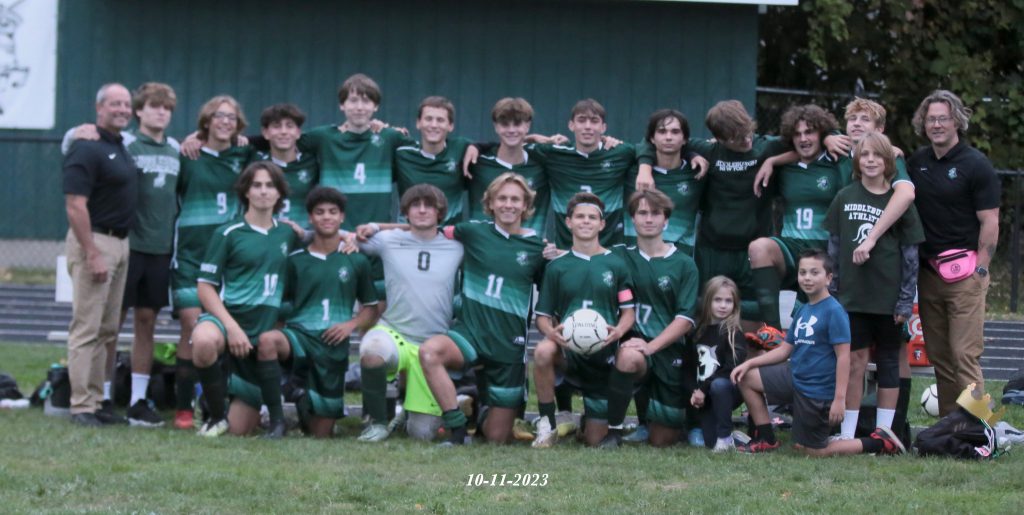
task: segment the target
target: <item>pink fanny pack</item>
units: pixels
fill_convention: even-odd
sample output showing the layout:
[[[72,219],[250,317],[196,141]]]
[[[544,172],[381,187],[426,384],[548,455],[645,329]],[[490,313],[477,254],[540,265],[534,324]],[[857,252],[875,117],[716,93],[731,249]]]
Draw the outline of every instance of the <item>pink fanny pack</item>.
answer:
[[[929,260],[931,266],[946,283],[954,283],[969,277],[974,273],[976,268],[977,252],[973,250],[959,249],[952,249],[941,253],[936,257]]]

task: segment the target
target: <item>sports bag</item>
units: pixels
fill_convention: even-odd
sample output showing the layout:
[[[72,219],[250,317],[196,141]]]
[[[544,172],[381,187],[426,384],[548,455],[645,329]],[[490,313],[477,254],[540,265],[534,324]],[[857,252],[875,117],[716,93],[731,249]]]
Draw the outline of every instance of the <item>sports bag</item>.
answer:
[[[948,456],[960,459],[975,459],[979,460],[991,458],[998,455],[997,442],[995,432],[989,425],[972,414],[962,407],[958,407],[957,410],[940,419],[936,424],[922,431],[915,440],[913,446],[921,456]]]

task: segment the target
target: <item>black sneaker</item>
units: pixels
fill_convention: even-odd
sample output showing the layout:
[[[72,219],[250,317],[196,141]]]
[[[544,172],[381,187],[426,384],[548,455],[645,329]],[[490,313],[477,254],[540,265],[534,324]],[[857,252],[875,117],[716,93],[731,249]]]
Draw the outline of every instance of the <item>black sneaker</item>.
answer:
[[[129,425],[135,427],[145,427],[149,428],[156,427],[163,427],[164,421],[155,410],[153,404],[148,399],[140,399],[133,404],[126,412]]]
[[[467,425],[463,425],[458,427],[449,429],[449,436],[447,440],[438,445],[440,447],[452,447],[465,445],[468,434]]]
[[[609,429],[607,435],[598,443],[597,447],[601,449],[616,449],[620,447],[622,438],[622,429]]]
[[[287,434],[287,426],[285,420],[280,420],[278,421],[271,421],[270,426],[263,435],[263,439],[281,439]]]
[[[104,400],[101,404],[101,408],[95,412],[95,416],[102,424],[109,425],[118,425],[127,424],[128,422],[125,418],[117,414],[114,409],[113,402],[109,400]]]
[[[71,415],[71,422],[76,425],[86,427],[91,427],[96,428],[104,426],[104,423],[97,417],[95,413],[80,413]]]

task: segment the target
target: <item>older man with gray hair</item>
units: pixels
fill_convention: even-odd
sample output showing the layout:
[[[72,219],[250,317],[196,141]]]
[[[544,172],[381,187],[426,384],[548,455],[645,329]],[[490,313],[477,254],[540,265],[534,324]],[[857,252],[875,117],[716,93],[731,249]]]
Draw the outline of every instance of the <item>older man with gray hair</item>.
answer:
[[[122,144],[121,131],[128,126],[132,115],[132,96],[123,85],[112,83],[100,87],[96,99],[96,124],[100,137],[98,141],[76,140],[65,157],[63,168],[63,187],[69,230],[66,239],[69,272],[74,289],[72,312],[68,341],[68,364],[71,386],[71,411],[73,423],[91,428],[125,421],[112,413],[100,410],[107,349],[107,345],[117,337],[129,255],[128,233],[135,221],[137,199],[138,171],[135,163]]]

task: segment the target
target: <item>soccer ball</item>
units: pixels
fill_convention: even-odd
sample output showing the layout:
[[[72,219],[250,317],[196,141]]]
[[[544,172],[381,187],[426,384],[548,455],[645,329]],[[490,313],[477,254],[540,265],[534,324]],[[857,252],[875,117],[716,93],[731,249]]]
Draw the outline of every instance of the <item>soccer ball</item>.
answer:
[[[562,336],[572,351],[583,355],[589,355],[601,350],[606,344],[604,340],[609,335],[606,321],[599,313],[591,309],[579,309],[563,321]]]
[[[937,390],[937,384],[932,384],[923,391],[920,401],[921,406],[924,412],[929,415],[935,417],[939,417],[939,406]]]

